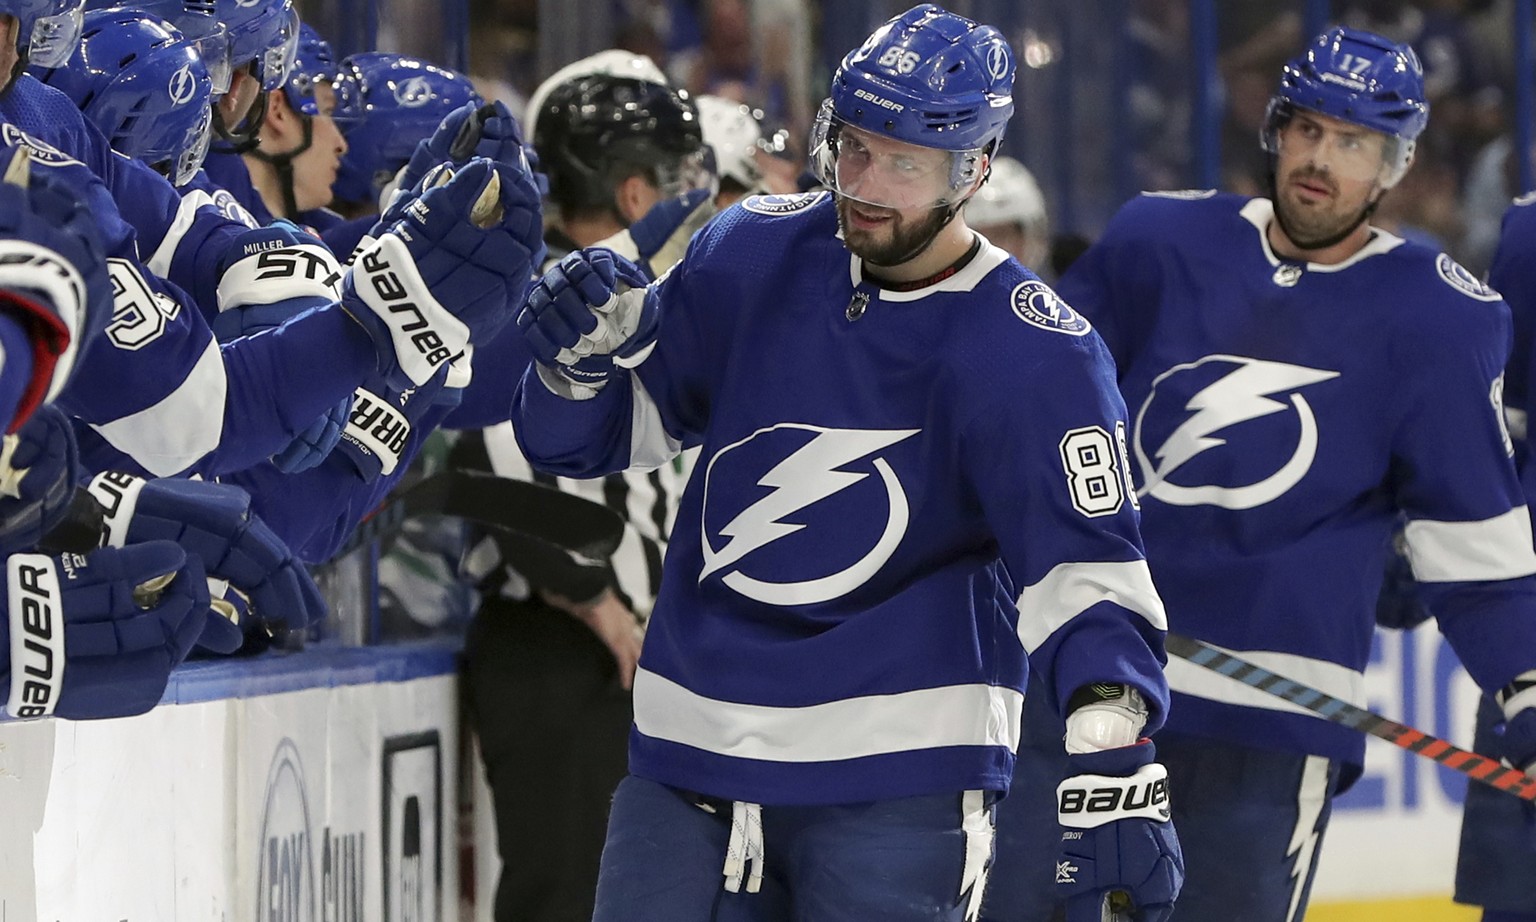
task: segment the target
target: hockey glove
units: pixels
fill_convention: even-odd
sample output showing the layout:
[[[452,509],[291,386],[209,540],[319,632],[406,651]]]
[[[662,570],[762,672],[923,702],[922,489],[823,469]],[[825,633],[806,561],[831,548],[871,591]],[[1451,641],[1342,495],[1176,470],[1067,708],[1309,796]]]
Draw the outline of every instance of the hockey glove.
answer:
[[[717,213],[712,192],[708,189],[698,189],[656,204],[646,214],[627,229],[639,257],[636,261],[648,280],[654,280],[681,260],[693,235]]]
[[[288,221],[278,221],[271,225],[243,233],[226,254],[218,291],[220,312],[210,325],[221,343],[270,329],[306,310],[331,303],[339,297],[340,266],[322,242]],[[336,445],[350,409],[350,398],[337,404],[298,434],[288,446],[270,458],[274,466],[288,474],[318,466]]]
[[[1073,773],[1058,788],[1058,815],[1063,831],[1056,872],[1057,891],[1067,907],[1067,922],[1102,922],[1105,918],[1155,922],[1169,918],[1185,875],[1182,853],[1170,816],[1166,769],[1156,761],[1154,744],[1145,740],[1137,745],[1068,756]]]
[[[45,171],[30,170],[30,155],[24,148],[0,147],[0,270],[0,310],[26,326],[33,348],[33,372],[6,432],[15,432],[39,406],[55,397],[65,386],[85,345],[105,329],[113,313],[113,295],[97,221],[76,191]]]
[[[53,407],[43,406],[14,434],[4,436],[0,448],[0,555],[34,549],[44,535],[62,520],[69,509],[79,478],[78,454],[70,421],[63,413]]]
[[[1496,695],[1495,700],[1503,712],[1505,719],[1500,745],[1501,755],[1510,765],[1536,778],[1536,671],[1529,671],[1519,676]]]
[[[307,570],[265,523],[250,513],[250,496],[236,486],[209,482],[171,479],[147,480],[116,472],[104,472],[93,479],[87,488],[103,509],[104,544],[115,547],[134,542],[164,539],[174,541],[202,560],[211,578],[225,580],[248,600],[256,621],[269,630],[301,631],[323,619],[326,605]],[[248,620],[203,638],[202,646],[218,653],[232,652],[240,646],[243,630],[254,627]]]
[[[520,158],[531,155],[532,147],[525,143],[520,125],[504,103],[477,105],[471,102],[447,114],[431,137],[418,143],[408,163],[397,178],[399,190],[412,190],[434,167],[445,163],[460,167],[474,157],[482,157],[515,166]],[[547,194],[547,182],[540,194]]]
[[[615,366],[633,367],[641,363],[653,349],[660,319],[656,300],[641,269],[607,248],[592,248],[567,254],[540,279],[530,292],[517,321],[536,360],[575,386],[565,395],[577,399],[588,399],[605,385]]]
[[[468,345],[488,340],[510,319],[532,282],[533,270],[543,253],[541,204],[526,165],[519,169],[478,158],[456,172],[446,184],[431,188],[404,208],[404,217],[362,250],[343,280],[343,305],[371,335],[380,352],[379,372],[388,388],[399,390],[425,385],[449,362],[464,354]]]
[[[171,671],[183,661],[206,627],[221,618],[210,609],[207,581],[200,561],[170,541],[155,541],[120,549],[99,549],[87,555],[14,554],[6,562],[8,589],[2,601],[8,626],[0,634],[0,689],[7,689],[6,712],[13,718],[63,717],[75,720],[132,716],[149,710],[161,700]]]

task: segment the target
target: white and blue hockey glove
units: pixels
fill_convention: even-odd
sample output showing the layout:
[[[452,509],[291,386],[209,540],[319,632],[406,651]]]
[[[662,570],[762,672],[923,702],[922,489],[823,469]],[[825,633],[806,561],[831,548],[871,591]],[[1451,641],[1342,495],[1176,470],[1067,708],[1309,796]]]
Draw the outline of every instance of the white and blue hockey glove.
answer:
[[[403,217],[374,239],[365,241],[344,278],[342,304],[369,333],[380,351],[379,374],[388,388],[398,390],[422,386],[474,344],[488,340],[512,317],[532,282],[533,270],[543,253],[541,202],[525,162],[517,168],[479,157],[455,172],[445,184],[433,185],[403,208]]]
[[[1495,696],[1495,701],[1503,712],[1505,720],[1499,739],[1500,756],[1512,766],[1536,778],[1536,671],[1529,671],[1520,675]]]
[[[1056,891],[1066,907],[1066,922],[1162,922],[1169,917],[1184,879],[1184,862],[1178,838],[1172,823],[1166,768],[1157,762],[1154,744],[1139,737],[1149,713],[1138,691],[1119,684],[1094,684],[1080,689],[1069,702],[1065,741],[1071,774],[1057,787],[1058,819],[1063,829],[1056,870]]]
[[[338,300],[342,269],[324,243],[288,221],[276,221],[271,225],[244,232],[225,254],[218,292],[220,312],[210,325],[220,343],[272,329],[302,312]],[[293,442],[270,458],[273,464],[288,474],[318,466],[338,443],[352,402],[348,399],[337,404],[295,436]]]
[[[269,631],[299,632],[324,619],[326,604],[306,569],[267,525],[250,512],[250,496],[236,486],[209,482],[171,479],[146,480],[118,472],[105,472],[92,479],[87,490],[103,509],[103,544],[114,547],[149,540],[172,540],[202,560],[210,579],[227,582],[231,601],[237,609],[249,609],[254,616],[205,635],[200,645],[218,654],[239,649],[245,632],[259,625]]]
[[[476,156],[515,166],[519,163],[519,157],[527,158],[536,171],[536,156],[531,145],[526,143],[520,125],[505,104],[499,101],[491,104],[467,103],[446,116],[431,137],[418,142],[409,161],[397,177],[397,188],[403,192],[416,188],[427,174],[442,163],[460,167]],[[535,172],[534,180],[542,196],[547,194],[547,179]],[[382,202],[381,211],[387,214],[398,201]]]
[[[568,253],[539,280],[529,293],[517,321],[533,355],[544,368],[555,371],[561,378],[540,375],[556,392],[573,399],[590,399],[606,384],[615,367],[634,367],[644,361],[654,346],[659,324],[658,304],[643,272],[633,263],[608,249],[592,248]]]
[[[105,329],[113,314],[113,293],[97,222],[77,192],[45,170],[30,170],[30,154],[23,148],[0,146],[0,277],[0,311],[18,319],[27,329],[32,346],[33,373],[6,431],[15,432],[41,404],[53,399],[65,386],[85,345]]]
[[[79,481],[78,453],[70,420],[54,407],[43,406],[14,434],[6,435],[0,443],[0,554],[9,554],[33,549],[67,514]]]
[[[6,712],[11,718],[32,719],[52,716],[79,720],[131,716],[148,711],[162,699],[171,671],[184,660],[207,626],[223,619],[211,610],[206,578],[200,561],[170,541],[155,541],[120,549],[99,549],[88,554],[13,554],[6,560],[7,592],[2,601],[7,626],[0,633],[0,687],[6,694]]]
[[[633,242],[637,255],[636,262],[648,280],[654,280],[682,259],[692,236],[717,214],[712,189],[696,189],[677,197],[659,202],[625,231]]]

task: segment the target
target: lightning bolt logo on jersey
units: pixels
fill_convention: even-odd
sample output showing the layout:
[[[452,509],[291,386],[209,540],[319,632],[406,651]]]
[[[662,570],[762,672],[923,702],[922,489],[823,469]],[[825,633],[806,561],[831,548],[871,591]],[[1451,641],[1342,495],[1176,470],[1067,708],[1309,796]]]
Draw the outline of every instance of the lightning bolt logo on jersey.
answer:
[[[1303,389],[1339,377],[1338,372],[1232,355],[1210,355],[1191,363],[1178,365],[1156,377],[1135,421],[1135,452],[1144,478],[1139,494],[1180,506],[1208,504],[1234,510],[1250,509],[1277,499],[1301,481],[1316,460],[1319,438],[1317,419]]]
[[[879,452],[920,432],[916,429],[886,431],[834,429],[785,422],[762,430],[717,452],[706,468],[702,545],[704,560],[700,583],[718,573],[724,585],[751,599],[773,605],[815,604],[838,598],[861,586],[889,559],[908,529],[909,511],[907,495],[895,470]],[[756,482],[761,496],[738,511],[713,498],[718,495],[741,497],[743,481]],[[724,490],[715,490],[723,480],[731,485]],[[811,534],[791,538],[808,529]]]

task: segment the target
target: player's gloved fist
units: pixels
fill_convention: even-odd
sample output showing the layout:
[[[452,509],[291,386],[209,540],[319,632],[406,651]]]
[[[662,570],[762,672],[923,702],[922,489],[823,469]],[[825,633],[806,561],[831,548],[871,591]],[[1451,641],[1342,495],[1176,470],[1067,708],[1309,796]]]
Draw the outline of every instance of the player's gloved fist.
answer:
[[[410,159],[398,179],[400,189],[411,189],[433,168],[442,163],[461,165],[473,157],[483,157],[515,166],[526,147],[520,126],[505,104],[500,102],[479,105],[470,102],[446,115],[431,137],[418,143]]]
[[[657,203],[643,217],[627,228],[639,256],[637,262],[649,280],[653,280],[681,260],[693,235],[709,221],[717,212],[712,191],[708,189],[697,189]]]
[[[43,403],[54,398],[69,380],[82,345],[105,329],[113,313],[113,291],[97,220],[77,192],[45,169],[32,171],[28,149],[0,145],[0,286],[0,312],[18,319],[26,328],[32,344],[33,373],[20,400],[8,431],[14,432]]]
[[[1056,873],[1056,888],[1067,909],[1067,922],[1102,922],[1105,918],[1157,922],[1169,918],[1185,876],[1182,852],[1170,818],[1166,768],[1155,761],[1155,748],[1148,740],[1136,745],[1068,756],[1073,773],[1058,786],[1058,813],[1063,832]]]
[[[446,183],[429,189],[403,209],[404,216],[360,251],[344,279],[342,303],[374,339],[380,354],[379,373],[388,387],[399,390],[425,385],[447,364],[465,353],[467,346],[490,339],[513,314],[532,282],[533,268],[543,259],[542,214],[538,193],[525,164],[520,169],[478,157],[456,171]]]
[[[51,529],[61,521],[69,509],[79,477],[78,455],[70,421],[61,411],[44,405],[15,434],[7,435],[0,442],[0,555],[33,549]]]
[[[615,365],[633,367],[643,361],[654,345],[660,319],[656,299],[648,292],[646,276],[635,264],[606,248],[591,248],[567,254],[538,281],[529,293],[517,321],[533,355],[542,364],[590,392],[580,396],[589,396],[606,383]]]
[[[1500,755],[1512,766],[1536,777],[1536,671],[1529,671],[1520,675],[1494,697],[1504,714],[1505,720],[1499,744],[1501,750]]]
[[[0,632],[0,681],[0,690],[6,690],[6,711],[11,717],[26,719],[53,716],[75,719],[133,716],[149,710],[162,699],[171,670],[183,661],[206,627],[220,617],[211,612],[207,581],[200,561],[170,541],[153,541],[121,549],[98,549],[86,555],[13,554],[6,561],[7,589],[3,602],[8,629]]]
[[[243,233],[222,259],[218,295],[220,311],[210,325],[221,343],[276,327],[301,312],[337,301],[342,272],[339,263],[319,239],[288,221],[281,221]],[[270,458],[279,469],[290,474],[319,465],[337,444],[351,402],[342,401],[300,431],[288,446]]]
[[[248,493],[231,485],[199,481],[164,479],[146,480],[117,472],[105,472],[92,479],[87,489],[103,509],[104,543],[111,546],[150,540],[172,540],[202,560],[210,577],[225,580],[248,599],[256,621],[268,630],[301,631],[325,617],[326,605],[308,572],[267,525],[251,513]],[[226,623],[213,625],[200,644],[213,652],[227,653],[239,648],[245,631],[256,627],[249,623]]]
[[[322,241],[294,223],[278,220],[269,225],[243,232],[221,257],[217,295],[219,314],[210,325],[221,342],[274,327],[305,310],[337,300],[342,271],[338,261]]]

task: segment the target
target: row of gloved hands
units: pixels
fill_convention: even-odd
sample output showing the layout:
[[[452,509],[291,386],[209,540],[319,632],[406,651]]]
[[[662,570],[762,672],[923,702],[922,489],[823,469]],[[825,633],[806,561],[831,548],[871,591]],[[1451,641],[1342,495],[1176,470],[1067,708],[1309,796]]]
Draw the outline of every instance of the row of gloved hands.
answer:
[[[305,568],[250,510],[250,498],[236,486],[192,480],[149,480],[114,472],[101,473],[82,485],[69,419],[46,405],[4,442],[0,454],[0,550],[6,558],[8,592],[0,601],[10,630],[0,630],[0,677],[9,676],[8,711],[13,717],[57,716],[77,719],[128,716],[146,711],[161,699],[171,672],[197,646],[214,653],[232,653],[251,639],[266,641],[283,632],[301,631],[325,617],[325,603]]]

